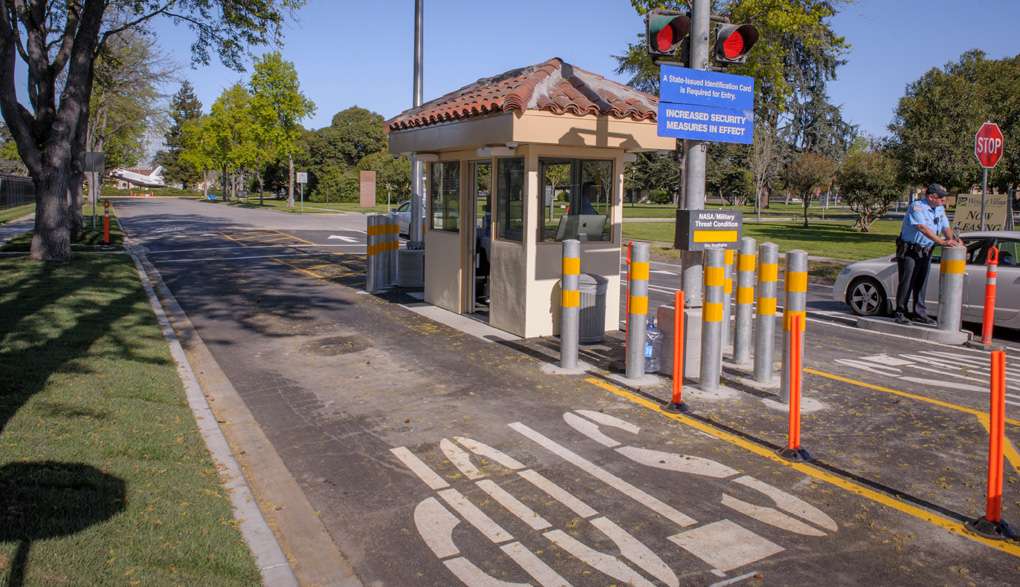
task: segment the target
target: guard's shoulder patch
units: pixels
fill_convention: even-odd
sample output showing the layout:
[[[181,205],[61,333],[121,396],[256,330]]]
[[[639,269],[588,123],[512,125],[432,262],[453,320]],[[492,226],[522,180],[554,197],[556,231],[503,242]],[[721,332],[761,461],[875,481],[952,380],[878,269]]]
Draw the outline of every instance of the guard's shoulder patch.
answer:
[[[913,207],[913,210],[917,211],[921,211],[922,210],[921,206],[918,205]]]

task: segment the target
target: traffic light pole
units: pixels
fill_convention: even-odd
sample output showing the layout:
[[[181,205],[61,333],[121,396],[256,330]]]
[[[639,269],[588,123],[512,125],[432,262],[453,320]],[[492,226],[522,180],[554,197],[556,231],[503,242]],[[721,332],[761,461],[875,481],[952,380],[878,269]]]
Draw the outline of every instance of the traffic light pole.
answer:
[[[707,143],[703,141],[685,140],[684,145],[686,163],[685,174],[685,198],[683,204],[685,210],[703,210],[705,206],[705,185],[707,150]],[[710,20],[711,6],[710,0],[694,0],[691,7],[690,59],[689,68],[699,70],[708,70]],[[698,307],[702,306],[703,291],[703,252],[683,251],[681,255],[682,267],[682,288],[684,292],[686,307]]]

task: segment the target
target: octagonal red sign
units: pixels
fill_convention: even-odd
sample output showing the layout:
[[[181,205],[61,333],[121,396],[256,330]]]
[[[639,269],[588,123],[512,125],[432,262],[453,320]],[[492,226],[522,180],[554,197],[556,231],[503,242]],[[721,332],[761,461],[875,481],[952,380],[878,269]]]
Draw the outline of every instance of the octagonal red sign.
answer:
[[[997,124],[989,122],[985,122],[975,136],[975,154],[982,167],[989,168],[994,168],[1003,153],[1003,136]]]

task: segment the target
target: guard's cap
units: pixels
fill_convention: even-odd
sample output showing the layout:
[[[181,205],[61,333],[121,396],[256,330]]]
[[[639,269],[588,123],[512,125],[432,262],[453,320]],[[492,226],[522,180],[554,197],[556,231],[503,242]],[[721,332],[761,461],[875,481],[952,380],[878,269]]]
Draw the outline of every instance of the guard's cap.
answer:
[[[928,186],[926,194],[935,194],[940,197],[944,197],[948,196],[948,191],[940,184],[935,183]]]

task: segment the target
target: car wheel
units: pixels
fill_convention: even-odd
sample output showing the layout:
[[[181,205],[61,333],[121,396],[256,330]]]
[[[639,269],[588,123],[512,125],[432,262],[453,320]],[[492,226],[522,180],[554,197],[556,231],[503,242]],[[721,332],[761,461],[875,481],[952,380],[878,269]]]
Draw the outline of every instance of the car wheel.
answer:
[[[859,278],[850,284],[847,295],[847,302],[856,314],[863,316],[873,316],[885,313],[886,295],[880,283],[872,278]]]

